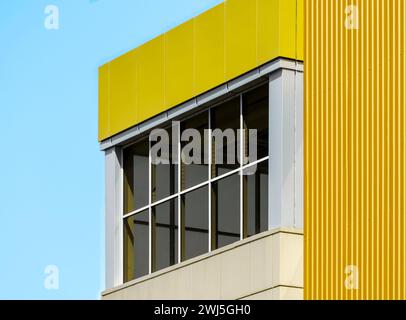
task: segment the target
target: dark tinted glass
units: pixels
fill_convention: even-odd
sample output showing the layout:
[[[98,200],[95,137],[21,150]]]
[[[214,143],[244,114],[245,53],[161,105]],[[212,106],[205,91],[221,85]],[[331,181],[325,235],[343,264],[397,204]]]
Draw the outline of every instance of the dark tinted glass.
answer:
[[[244,188],[243,192],[244,196],[244,220],[246,221],[244,233],[247,237],[268,230],[268,160],[257,165],[256,169],[251,167],[245,170],[245,173],[250,175],[244,175]]]
[[[212,245],[213,249],[222,247],[236,241],[240,240],[240,176],[236,174],[213,183],[212,188]]]
[[[182,196],[182,204],[183,228],[183,235],[184,241],[182,249],[182,260],[186,260],[205,253],[208,252],[208,187],[204,187],[186,194]]]
[[[189,140],[181,142],[182,152],[186,157],[191,155],[201,161],[193,161],[193,163],[185,163],[182,157],[182,190],[186,189],[208,180],[208,169],[207,162],[208,146],[207,140],[208,118],[208,112],[204,112],[196,116],[181,123],[181,132],[184,133],[188,129],[196,129],[200,138],[200,148],[200,152],[197,152],[198,150],[194,149],[195,152],[187,152],[187,147],[193,139],[189,137]]]
[[[148,205],[149,199],[149,192],[148,194],[149,186],[149,144],[148,139],[146,139],[129,147],[124,150],[124,212],[125,214],[141,208]]]
[[[214,172],[213,171],[213,176],[218,176],[238,168],[239,164],[237,154],[238,147],[237,146],[237,139],[238,129],[240,129],[240,98],[238,97],[219,106],[211,110],[211,114],[212,142],[212,160]]]
[[[168,148],[158,148],[160,151],[159,157],[160,163],[154,162],[151,165],[152,200],[153,202],[161,200],[177,192],[178,177],[177,152],[176,145],[177,141],[172,141],[172,129],[168,129],[164,131],[168,134],[167,135]],[[151,141],[151,147],[153,151],[155,145],[156,146],[163,145],[163,143],[159,137],[157,141]]]
[[[124,253],[124,280],[127,281],[149,274],[149,215],[147,210],[140,213],[124,219],[124,241],[123,245]]]
[[[153,271],[159,270],[177,263],[178,251],[178,220],[177,199],[175,199],[156,206],[153,209],[153,224],[152,228],[153,236],[152,235],[153,243]]]
[[[257,159],[261,159],[268,156],[268,146],[269,138],[268,134],[269,122],[269,85],[264,85],[249,92],[243,95],[243,109],[244,129],[257,129]],[[249,135],[247,131],[245,131],[245,155],[249,156]]]

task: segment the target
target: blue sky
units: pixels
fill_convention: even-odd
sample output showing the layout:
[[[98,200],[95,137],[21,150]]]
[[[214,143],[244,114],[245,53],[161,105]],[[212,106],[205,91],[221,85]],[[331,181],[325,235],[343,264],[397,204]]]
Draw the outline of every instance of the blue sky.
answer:
[[[103,154],[99,151],[97,139],[97,67],[108,61],[221,2],[221,0],[18,0],[10,1],[0,0],[0,212],[0,299],[97,299],[104,286],[104,173]],[[56,5],[59,10],[59,30],[47,30],[43,24],[47,16],[44,11],[48,5]],[[59,271],[59,289],[47,290],[43,284],[46,278],[45,269],[48,265],[56,265]]]

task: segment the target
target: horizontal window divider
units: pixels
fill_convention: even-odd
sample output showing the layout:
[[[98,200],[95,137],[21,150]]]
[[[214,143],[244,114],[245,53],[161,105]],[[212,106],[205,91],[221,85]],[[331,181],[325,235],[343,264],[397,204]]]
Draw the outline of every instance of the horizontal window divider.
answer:
[[[149,210],[150,205],[147,205],[139,209],[132,211],[131,212],[124,215],[123,214],[123,219],[124,219],[137,214],[142,212],[145,211]]]
[[[179,195],[183,195],[197,190],[204,187],[210,183],[213,183],[233,175],[241,171],[248,169],[253,166],[265,161],[269,160],[269,155],[256,161],[245,165],[245,166],[238,168],[234,170],[221,175],[221,176],[214,177],[206,181],[184,190],[168,197],[155,202],[151,204],[151,208],[156,206],[175,199]],[[150,205],[147,205],[124,215],[123,214],[123,219],[127,218],[149,209]]]
[[[155,207],[156,206],[164,203],[174,199],[177,197],[178,193],[176,193],[172,195],[162,199],[154,202],[152,204],[151,202],[151,207]]]
[[[245,170],[248,169],[253,166],[265,161],[269,160],[270,157],[268,156],[265,157],[260,159],[254,162],[250,163],[246,165],[241,169]]]
[[[183,190],[178,194],[183,195],[190,192],[194,191],[203,187],[209,184],[210,180],[207,180],[203,182],[187,189]]]

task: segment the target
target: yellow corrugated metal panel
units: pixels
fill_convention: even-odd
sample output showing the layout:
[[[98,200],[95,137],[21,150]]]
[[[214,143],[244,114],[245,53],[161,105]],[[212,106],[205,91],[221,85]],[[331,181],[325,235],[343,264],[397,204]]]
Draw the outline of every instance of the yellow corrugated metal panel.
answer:
[[[310,0],[305,2],[305,205],[305,299],[406,299],[406,270],[405,167],[406,118],[405,108],[406,76],[405,52],[406,30],[405,20],[406,6],[403,0],[364,0],[338,1]],[[358,29],[347,29],[348,17],[356,17],[356,11],[349,5],[355,5],[358,10]],[[358,269],[358,283],[345,272],[348,265],[352,274]]]
[[[111,72],[115,72],[110,77],[109,95],[114,98],[107,103],[100,101],[100,126],[99,139],[103,140],[135,125],[217,86],[280,56],[295,59],[302,56],[299,47],[300,35],[303,31],[303,26],[297,23],[300,10],[297,6],[302,0],[229,0],[178,27],[109,63]],[[126,92],[133,87],[136,83],[136,91]],[[102,94],[100,98],[106,98],[108,94]],[[106,90],[102,85],[99,90]]]
[[[174,29],[166,35],[165,50],[165,82],[166,98],[165,105],[169,108],[178,104],[186,100],[195,95],[194,82],[194,21],[191,20]]]
[[[138,115],[137,120],[133,124],[137,123],[159,113],[166,108],[165,101],[165,62],[164,45],[165,35],[162,35],[143,45],[138,51],[137,64],[138,62],[137,84],[138,106],[137,111]],[[115,113],[120,113],[121,111],[119,106]]]
[[[225,82],[225,58],[224,41],[225,37],[224,30],[224,25],[225,5],[223,3],[204,13],[195,18],[195,84],[196,94],[200,94],[218,85]]]
[[[99,129],[98,134],[98,139],[101,140],[109,135],[110,131],[109,124],[109,115],[108,117],[109,109],[109,89],[108,85],[109,79],[109,63],[99,68],[98,86],[99,90],[98,95],[98,125]]]
[[[257,65],[257,32],[256,1],[236,0],[225,2],[226,9],[225,14],[225,44],[226,78],[231,79],[236,77],[256,67]]]
[[[112,61],[109,65],[109,106],[119,106],[121,112],[114,112],[110,109],[110,128],[113,132],[119,130],[122,125],[129,126],[138,118],[137,97],[137,88],[136,84],[137,74],[137,51],[130,51],[121,57],[120,61],[116,60]]]

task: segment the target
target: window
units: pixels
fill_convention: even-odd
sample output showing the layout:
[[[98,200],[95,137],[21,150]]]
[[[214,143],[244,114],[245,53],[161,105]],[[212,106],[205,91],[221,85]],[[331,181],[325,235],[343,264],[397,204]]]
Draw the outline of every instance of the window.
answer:
[[[148,192],[149,186],[149,144],[148,139],[144,139],[144,140],[124,150],[124,212],[125,214],[144,207],[149,204],[149,196]]]
[[[157,153],[163,135],[141,139],[123,149],[123,219],[124,281],[128,281],[217,249],[258,233],[268,230],[268,124],[269,120],[268,105],[268,84],[239,94],[234,97],[180,121],[180,125],[173,127],[165,123],[168,147]],[[153,161],[155,152],[168,162],[158,163]]]
[[[219,176],[238,168],[239,164],[237,154],[239,147],[237,143],[239,143],[238,131],[240,128],[240,98],[238,97],[211,110],[212,146],[212,157],[213,169],[212,176]]]
[[[207,133],[208,125],[208,112],[204,112],[181,123],[181,134],[182,160],[181,181],[183,190],[194,186],[205,181],[207,181],[208,177],[207,155],[208,155]],[[195,137],[195,141],[200,147],[201,153],[190,151],[191,143]],[[183,160],[186,155],[194,159],[193,163],[188,163]]]
[[[243,212],[245,224],[244,229],[244,235],[248,237],[261,232],[268,230],[268,161],[264,161],[255,166],[245,169],[243,177],[244,184],[243,188],[244,206]]]
[[[143,211],[125,219],[124,220],[124,280],[127,281],[149,274],[149,216],[148,211]]]
[[[268,156],[269,136],[268,137],[269,117],[269,100],[268,98],[269,94],[268,90],[269,90],[268,86],[262,86],[243,95],[243,113],[244,129],[257,129],[257,159],[261,159]],[[249,156],[249,147],[246,143],[245,150],[245,156]],[[245,141],[248,141],[248,130],[244,130],[246,137]]]
[[[153,257],[152,270],[156,271],[175,264],[178,260],[178,217],[177,202],[175,199],[153,207],[152,212],[152,229],[153,233],[152,237],[153,245]]]
[[[208,252],[209,236],[208,209],[208,187],[203,187],[203,188],[187,193],[181,197],[182,209],[182,221],[183,219],[182,235],[185,240],[182,244],[182,260],[186,260],[202,254]]]
[[[219,248],[239,240],[240,240],[240,176],[236,174],[213,183],[212,188],[212,249]]]
[[[167,163],[151,164],[151,183],[152,201],[154,202],[165,198],[176,193],[177,192],[178,178],[178,172],[177,174],[178,166],[176,165],[177,161],[176,147],[173,145],[172,136],[172,129],[170,128],[166,130],[169,144],[169,147],[166,154],[160,155],[165,161],[170,161]],[[158,141],[156,142],[151,142],[151,147],[155,145]]]

